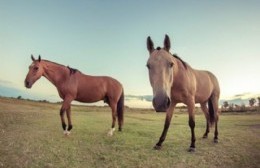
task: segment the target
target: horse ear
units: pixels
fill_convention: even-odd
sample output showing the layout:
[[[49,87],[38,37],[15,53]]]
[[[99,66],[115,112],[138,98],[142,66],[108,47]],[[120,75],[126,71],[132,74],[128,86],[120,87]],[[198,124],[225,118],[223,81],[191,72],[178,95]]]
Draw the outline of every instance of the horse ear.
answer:
[[[39,54],[38,61],[41,62],[41,56]]]
[[[35,61],[35,59],[33,55],[31,53],[31,57],[32,61]]]
[[[149,35],[147,38],[147,48],[150,53],[154,50],[154,46],[153,42],[150,37]]]
[[[170,41],[170,39],[168,35],[166,33],[164,41],[164,49],[169,52],[171,46]]]

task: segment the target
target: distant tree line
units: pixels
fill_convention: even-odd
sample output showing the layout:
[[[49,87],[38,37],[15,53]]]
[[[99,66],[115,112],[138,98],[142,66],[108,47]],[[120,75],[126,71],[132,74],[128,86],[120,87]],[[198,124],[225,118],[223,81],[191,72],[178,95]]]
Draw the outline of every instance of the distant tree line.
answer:
[[[229,101],[224,101],[222,105],[221,110],[223,112],[240,112],[255,111],[260,112],[260,97],[256,97],[258,98],[253,98],[249,99],[248,106],[247,106],[243,103],[239,105],[237,104],[227,102]]]
[[[22,100],[35,101],[39,102],[50,103],[48,100],[37,100],[27,99],[21,98],[23,97],[19,95],[17,98],[17,99]]]
[[[232,103],[227,102],[229,101],[224,101],[221,107],[221,111],[224,112],[244,112],[255,111],[260,112],[260,97],[256,97],[258,98],[253,98],[249,99],[248,104],[247,106],[245,103],[241,103],[240,105]],[[176,106],[176,111],[182,112],[187,110],[186,107],[187,106],[178,106],[177,108]],[[26,99],[22,98],[22,96],[18,96],[17,99],[22,100],[36,101],[36,100]],[[38,101],[36,102],[40,102],[51,103],[47,100],[37,100]],[[57,102],[55,103],[59,103],[61,102]]]

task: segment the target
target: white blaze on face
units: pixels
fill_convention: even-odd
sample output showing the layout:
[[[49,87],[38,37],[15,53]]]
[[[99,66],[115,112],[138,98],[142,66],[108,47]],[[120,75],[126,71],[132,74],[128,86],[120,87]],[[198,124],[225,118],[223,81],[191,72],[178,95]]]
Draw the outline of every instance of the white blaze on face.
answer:
[[[159,50],[161,51],[154,52],[150,57],[147,63],[147,64],[149,71],[150,82],[153,89],[153,92],[154,96],[158,93],[165,93],[170,97],[171,88],[173,81],[173,63],[172,56],[164,50]]]

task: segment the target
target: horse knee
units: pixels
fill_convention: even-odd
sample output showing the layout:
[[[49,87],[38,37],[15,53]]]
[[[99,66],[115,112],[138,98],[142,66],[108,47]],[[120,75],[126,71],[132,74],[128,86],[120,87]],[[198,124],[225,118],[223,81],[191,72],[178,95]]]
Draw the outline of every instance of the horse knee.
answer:
[[[65,112],[65,110],[64,109],[60,109],[60,116],[63,116]]]

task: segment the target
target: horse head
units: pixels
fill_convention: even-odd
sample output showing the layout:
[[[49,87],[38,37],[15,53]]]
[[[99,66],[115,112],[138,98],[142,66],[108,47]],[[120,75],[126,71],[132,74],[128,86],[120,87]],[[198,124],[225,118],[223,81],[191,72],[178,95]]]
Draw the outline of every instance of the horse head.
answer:
[[[158,112],[165,112],[169,107],[171,103],[171,88],[173,83],[174,77],[174,71],[176,63],[173,57],[169,51],[170,49],[170,40],[168,36],[169,35],[165,35],[164,43],[164,47],[163,48],[157,47],[155,50],[153,42],[149,36],[147,39],[147,48],[150,54],[149,58],[147,62],[147,66],[149,73],[150,84],[151,84],[153,91],[153,105],[157,113]]]
[[[44,71],[43,67],[41,63],[41,58],[40,54],[37,60],[36,60],[32,54],[31,57],[31,58],[33,62],[32,63],[29,67],[29,72],[28,72],[24,82],[26,88],[31,88],[34,83],[42,76]]]

